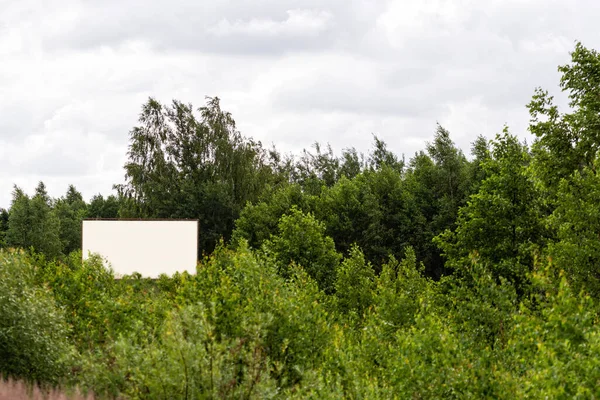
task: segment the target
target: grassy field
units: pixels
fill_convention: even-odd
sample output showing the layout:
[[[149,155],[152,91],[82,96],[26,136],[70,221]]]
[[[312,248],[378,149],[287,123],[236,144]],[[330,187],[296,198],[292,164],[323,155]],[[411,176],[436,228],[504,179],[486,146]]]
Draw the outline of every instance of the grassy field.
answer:
[[[45,390],[36,385],[29,385],[21,381],[10,379],[0,379],[0,400],[97,400],[91,393],[85,396],[75,393],[68,394],[62,391],[55,389],[51,389]]]

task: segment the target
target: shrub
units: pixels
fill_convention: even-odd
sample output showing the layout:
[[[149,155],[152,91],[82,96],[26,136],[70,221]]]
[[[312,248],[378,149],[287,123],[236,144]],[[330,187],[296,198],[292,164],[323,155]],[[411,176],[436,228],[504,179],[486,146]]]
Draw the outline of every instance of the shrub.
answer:
[[[334,242],[330,237],[325,235],[325,227],[323,223],[318,221],[312,214],[305,214],[294,206],[288,214],[282,216],[278,224],[279,234],[264,243],[265,250],[275,259],[278,266],[279,273],[286,278],[290,276],[290,264],[294,263],[303,267],[312,278],[318,283],[319,287],[327,293],[332,293],[334,289],[336,269],[341,259],[340,254],[336,252]]]
[[[61,378],[66,376],[70,362],[74,356],[74,350],[68,339],[69,330],[62,310],[57,308],[50,291],[45,288],[34,285],[34,269],[25,253],[21,251],[8,251],[0,250],[0,319],[0,375],[18,377],[31,381],[56,383]]]

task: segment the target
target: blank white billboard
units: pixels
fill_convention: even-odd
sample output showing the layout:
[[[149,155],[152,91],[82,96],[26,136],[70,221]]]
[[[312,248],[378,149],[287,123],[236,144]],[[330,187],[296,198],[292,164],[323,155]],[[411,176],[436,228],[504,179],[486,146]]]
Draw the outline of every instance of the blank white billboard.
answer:
[[[97,253],[111,265],[117,277],[136,272],[140,273],[143,277],[156,278],[162,273],[170,275],[176,272],[187,271],[194,274],[196,270],[198,247],[198,220],[83,220],[82,227],[82,251],[84,259],[88,258],[90,253]]]

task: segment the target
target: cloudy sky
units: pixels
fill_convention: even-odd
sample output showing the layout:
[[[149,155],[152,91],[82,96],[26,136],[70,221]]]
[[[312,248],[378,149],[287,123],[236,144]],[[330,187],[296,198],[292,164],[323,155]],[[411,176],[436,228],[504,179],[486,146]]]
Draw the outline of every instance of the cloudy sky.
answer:
[[[409,158],[431,138],[437,121],[450,130],[456,143],[465,150],[479,133],[491,138],[506,124],[520,137],[527,137],[528,114],[525,106],[537,85],[559,94],[557,65],[566,63],[577,39],[589,47],[600,48],[598,24],[600,9],[594,0],[430,0],[408,1],[347,0],[169,0],[0,0],[0,207],[9,207],[13,183],[31,193],[39,180],[44,180],[52,196],[61,196],[71,182],[89,199],[95,193],[109,194],[113,183],[121,183],[129,130],[135,125],[141,105],[150,95],[165,103],[175,99],[201,106],[205,96],[219,96],[225,109],[232,112],[242,133],[287,152],[297,152],[317,141],[330,143],[336,151],[351,146],[368,153],[374,132],[393,150]]]

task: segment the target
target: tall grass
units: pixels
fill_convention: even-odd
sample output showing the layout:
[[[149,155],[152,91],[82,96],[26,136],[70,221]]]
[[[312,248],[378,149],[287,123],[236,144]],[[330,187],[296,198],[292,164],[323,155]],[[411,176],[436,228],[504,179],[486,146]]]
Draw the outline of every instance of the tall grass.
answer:
[[[21,380],[3,379],[0,376],[0,400],[95,400],[95,397],[91,394],[84,396],[76,392],[72,394],[68,394],[58,389],[43,389],[36,385],[30,385]]]

